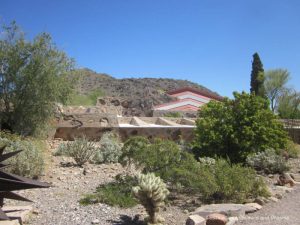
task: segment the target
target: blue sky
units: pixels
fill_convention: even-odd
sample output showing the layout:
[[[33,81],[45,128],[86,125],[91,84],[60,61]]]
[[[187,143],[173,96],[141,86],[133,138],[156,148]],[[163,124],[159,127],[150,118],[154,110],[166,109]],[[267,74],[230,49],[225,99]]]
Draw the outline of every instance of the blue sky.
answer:
[[[6,24],[15,19],[30,39],[40,32],[47,32],[51,34],[55,43],[71,57],[75,59],[78,67],[86,67],[96,71],[110,74],[118,78],[129,77],[164,77],[180,79],[187,79],[203,85],[225,96],[230,96],[233,91],[249,90],[252,55],[255,51],[259,53],[265,69],[284,68],[289,70],[292,78],[289,84],[300,91],[300,0],[230,0],[226,1],[222,0],[47,0],[1,0],[0,15],[0,22]]]

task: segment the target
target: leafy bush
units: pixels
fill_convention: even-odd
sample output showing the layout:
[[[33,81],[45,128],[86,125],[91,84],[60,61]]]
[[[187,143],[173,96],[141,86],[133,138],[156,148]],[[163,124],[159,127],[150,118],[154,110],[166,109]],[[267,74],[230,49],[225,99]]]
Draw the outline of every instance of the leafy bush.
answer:
[[[293,158],[298,158],[300,153],[300,146],[296,144],[293,141],[289,141],[286,148],[285,149],[282,153],[283,155],[285,151],[288,155],[288,157]]]
[[[181,192],[188,195],[201,193],[201,199],[208,201],[226,201],[243,202],[248,197],[262,195],[266,195],[265,185],[261,180],[256,178],[255,170],[249,168],[245,168],[239,165],[233,165],[222,159],[202,158],[197,161],[191,153],[181,150],[174,142],[157,139],[151,144],[143,138],[133,138],[126,142],[124,146],[130,154],[131,162],[141,168],[143,173],[149,172],[154,173],[162,178],[169,185],[173,192]]]
[[[226,160],[222,159],[217,159],[215,165],[211,167],[216,183],[217,189],[211,196],[213,201],[220,202],[226,202],[230,201],[238,203],[244,203],[249,197],[254,198],[260,196],[268,196],[268,192],[264,183],[263,184],[263,180],[257,177],[255,172],[253,169],[241,166],[242,165],[234,164],[230,165]]]
[[[277,118],[268,107],[268,102],[264,99],[251,94],[241,93],[234,93],[234,99],[232,100],[226,98],[221,102],[212,101],[202,107],[199,113],[199,117],[196,122],[196,136],[194,144],[195,146],[195,153],[197,157],[202,156],[229,158],[233,163],[240,162],[245,162],[247,156],[256,152],[265,150],[269,148],[274,148],[275,150],[285,148],[288,138],[287,134],[284,130],[282,125],[277,119]]]
[[[143,160],[146,156],[146,152],[145,150],[150,144],[149,140],[147,138],[139,136],[135,136],[130,138],[124,143],[124,145],[122,149],[122,154],[120,157],[120,163],[124,166],[129,166],[135,163],[135,165],[140,169],[143,165]]]
[[[260,152],[257,153],[253,155],[248,156],[246,161],[248,165],[254,168],[259,171],[262,171],[266,173],[282,173],[289,170],[289,168],[287,164],[285,159],[282,156],[278,155],[274,149],[267,149],[267,150]]]
[[[96,193],[87,195],[79,201],[82,205],[86,205],[96,203],[104,203],[113,206],[118,206],[124,208],[128,208],[137,205],[137,201],[134,197],[132,193],[132,186],[136,186],[137,184],[137,179],[133,177],[127,176],[123,177],[119,176],[117,176],[116,180],[117,181],[106,184],[101,185],[97,188]]]
[[[49,34],[42,33],[29,40],[26,40],[24,34],[16,24],[17,23],[13,22],[7,26],[0,27],[0,33],[4,33],[7,35],[1,35],[0,40],[0,64],[6,66],[1,68],[1,86],[0,95],[1,103],[7,107],[1,107],[0,118],[0,125],[21,134],[28,135],[34,134],[36,130],[46,124],[53,114],[53,107],[56,102],[65,103],[68,99],[73,88],[72,76],[68,76],[73,69],[74,63],[63,51],[60,51],[54,43]]]
[[[73,142],[69,142],[65,144],[61,144],[58,149],[55,153],[56,156],[62,155],[66,156],[73,157],[75,161],[78,166],[81,166],[93,158],[97,150],[94,143],[93,142],[89,142],[85,137],[81,138],[76,138]]]
[[[111,132],[107,132],[103,134],[99,143],[100,144],[100,148],[98,148],[96,153],[94,157],[93,156],[93,161],[96,163],[113,163],[118,162],[120,157],[122,154],[122,144],[119,140],[117,135]]]
[[[44,155],[42,149],[39,148],[37,143],[33,140],[22,140],[14,136],[13,141],[6,138],[0,138],[0,145],[6,145],[5,152],[11,152],[19,150],[22,150],[22,152],[11,158],[6,161],[10,166],[6,168],[7,171],[15,174],[35,179],[39,177],[42,173],[44,169]],[[12,136],[7,136],[10,137]]]

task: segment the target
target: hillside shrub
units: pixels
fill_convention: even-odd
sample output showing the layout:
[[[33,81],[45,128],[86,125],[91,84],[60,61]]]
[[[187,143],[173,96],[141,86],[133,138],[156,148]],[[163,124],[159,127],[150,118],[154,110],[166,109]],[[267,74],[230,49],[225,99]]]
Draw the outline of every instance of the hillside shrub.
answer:
[[[39,144],[36,143],[38,142],[30,139],[22,140],[14,135],[9,135],[6,137],[13,137],[13,140],[8,140],[10,139],[0,137],[0,145],[6,145],[5,152],[11,152],[21,150],[23,151],[11,158],[6,161],[9,167],[5,168],[6,171],[22,176],[37,179],[42,173],[44,169],[44,156],[43,149],[41,149]]]
[[[271,148],[276,150],[285,148],[288,138],[287,134],[282,125],[277,118],[268,107],[268,101],[252,94],[241,93],[241,94],[235,92],[233,100],[226,98],[221,102],[211,101],[200,109],[196,123],[195,142],[194,152],[197,157],[202,156],[229,158],[233,163],[241,162],[244,163],[248,155]]]
[[[90,160],[94,157],[97,151],[97,147],[96,149],[94,142],[90,142],[84,137],[80,138],[76,138],[74,141],[66,143],[60,144],[57,151],[55,153],[56,156],[62,156],[60,155],[72,157],[75,161],[78,166],[81,166]]]
[[[118,162],[122,154],[122,144],[116,134],[112,132],[108,132],[104,133],[100,140],[99,145],[100,143],[100,147],[98,147],[95,155],[92,161],[96,163],[114,163]]]
[[[259,171],[261,171],[267,173],[267,174],[272,173],[272,174],[277,173],[281,173],[285,172],[289,170],[289,168],[285,159],[280,155],[278,155],[274,149],[267,149],[267,150],[248,156],[246,161],[248,165]]]
[[[178,118],[182,117],[182,114],[179,112],[167,112],[169,113],[165,113],[164,116],[165,117],[169,117]]]

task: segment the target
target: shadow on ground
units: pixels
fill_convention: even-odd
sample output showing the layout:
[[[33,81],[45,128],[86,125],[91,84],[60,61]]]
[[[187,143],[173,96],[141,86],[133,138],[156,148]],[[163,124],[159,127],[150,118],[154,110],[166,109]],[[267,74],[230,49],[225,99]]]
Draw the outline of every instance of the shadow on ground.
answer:
[[[114,225],[145,225],[144,221],[142,221],[140,220],[138,215],[135,215],[133,218],[129,216],[125,215],[120,215],[120,216],[119,220],[108,220],[108,222],[110,222]]]

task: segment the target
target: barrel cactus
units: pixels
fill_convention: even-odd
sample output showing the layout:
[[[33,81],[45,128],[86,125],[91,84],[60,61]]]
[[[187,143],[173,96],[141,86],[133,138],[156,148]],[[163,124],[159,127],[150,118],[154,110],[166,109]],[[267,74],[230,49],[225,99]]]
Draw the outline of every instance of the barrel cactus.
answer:
[[[167,189],[166,185],[160,177],[156,177],[153,173],[149,173],[147,174],[139,174],[138,177],[138,186],[136,186],[132,188],[134,196],[136,197],[145,208],[149,216],[146,220],[147,224],[150,225],[163,225],[164,219],[158,215],[160,207],[164,206],[164,201],[168,195],[169,193],[168,189]]]

